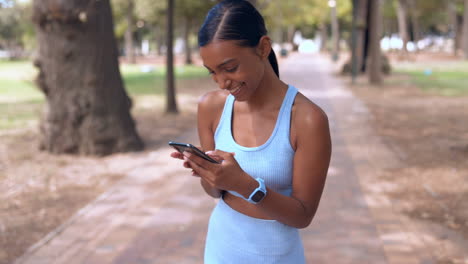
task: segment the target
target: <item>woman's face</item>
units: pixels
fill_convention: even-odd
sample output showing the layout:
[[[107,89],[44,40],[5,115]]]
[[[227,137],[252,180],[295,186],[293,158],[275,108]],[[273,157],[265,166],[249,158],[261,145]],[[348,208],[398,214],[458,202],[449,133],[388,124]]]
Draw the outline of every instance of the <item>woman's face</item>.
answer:
[[[214,41],[207,45],[200,48],[200,55],[203,61],[204,65],[208,70],[213,79],[219,86],[222,89],[228,90],[238,101],[245,101],[255,92],[264,75],[265,67],[264,58],[259,54],[259,48],[243,47],[237,45],[235,41]]]

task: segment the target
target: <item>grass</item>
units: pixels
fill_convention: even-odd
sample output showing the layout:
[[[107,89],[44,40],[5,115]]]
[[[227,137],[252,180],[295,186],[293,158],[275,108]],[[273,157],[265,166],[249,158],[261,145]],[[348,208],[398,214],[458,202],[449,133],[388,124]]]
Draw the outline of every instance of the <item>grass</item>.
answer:
[[[404,63],[395,65],[395,72],[408,75],[410,78],[409,82],[429,93],[433,93],[445,96],[464,96],[468,95],[468,62],[458,61],[454,61],[452,62],[436,62],[428,64],[414,63]]]
[[[18,128],[36,124],[39,117],[38,113],[42,111],[45,99],[43,94],[39,90],[34,83],[34,79],[37,75],[37,71],[30,61],[4,61],[0,60],[0,130]],[[165,91],[165,67],[157,66],[127,65],[121,65],[121,71],[127,92],[130,96],[135,97],[163,95]],[[180,66],[175,69],[176,78],[180,80],[203,78],[208,76],[207,70],[199,66]]]

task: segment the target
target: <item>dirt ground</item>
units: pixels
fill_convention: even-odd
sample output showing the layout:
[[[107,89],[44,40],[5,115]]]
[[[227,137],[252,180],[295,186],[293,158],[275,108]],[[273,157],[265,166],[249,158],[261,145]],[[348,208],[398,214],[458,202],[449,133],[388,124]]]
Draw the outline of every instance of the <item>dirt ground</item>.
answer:
[[[397,213],[409,217],[410,226],[417,229],[425,234],[424,242],[426,247],[439,263],[468,263],[468,199],[468,97],[445,97],[425,93],[407,82],[408,76],[401,74],[393,74],[390,79],[401,81],[404,85],[395,85],[393,80],[380,87],[369,86],[364,78],[359,79],[356,85],[349,85],[354,94],[364,101],[372,114],[373,126],[384,142],[398,158],[399,166],[383,169],[375,176],[377,180],[391,186],[385,193],[392,202]],[[463,256],[457,255],[451,244],[466,249]],[[448,55],[439,58],[441,63],[447,60]],[[429,58],[420,56],[418,62]],[[431,57],[432,61],[438,57]]]

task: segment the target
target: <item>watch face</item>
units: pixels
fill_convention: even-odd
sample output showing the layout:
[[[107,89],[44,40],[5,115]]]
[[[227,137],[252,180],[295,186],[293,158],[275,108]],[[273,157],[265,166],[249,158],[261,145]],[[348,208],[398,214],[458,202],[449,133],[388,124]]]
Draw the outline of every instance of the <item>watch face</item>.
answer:
[[[252,196],[252,201],[256,202],[256,203],[262,200],[265,195],[265,193],[260,190],[256,190],[258,191]]]

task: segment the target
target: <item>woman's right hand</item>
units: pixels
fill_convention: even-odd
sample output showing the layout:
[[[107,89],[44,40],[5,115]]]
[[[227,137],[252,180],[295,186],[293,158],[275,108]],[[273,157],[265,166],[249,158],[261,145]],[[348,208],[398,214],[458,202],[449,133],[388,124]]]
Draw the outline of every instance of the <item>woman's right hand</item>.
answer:
[[[182,153],[175,151],[177,152],[173,152],[169,155],[173,158],[177,159],[184,160],[183,165],[183,167],[190,169],[192,169],[189,163],[189,162],[184,159],[184,155]],[[193,172],[193,169],[192,172],[194,176],[195,176]]]

